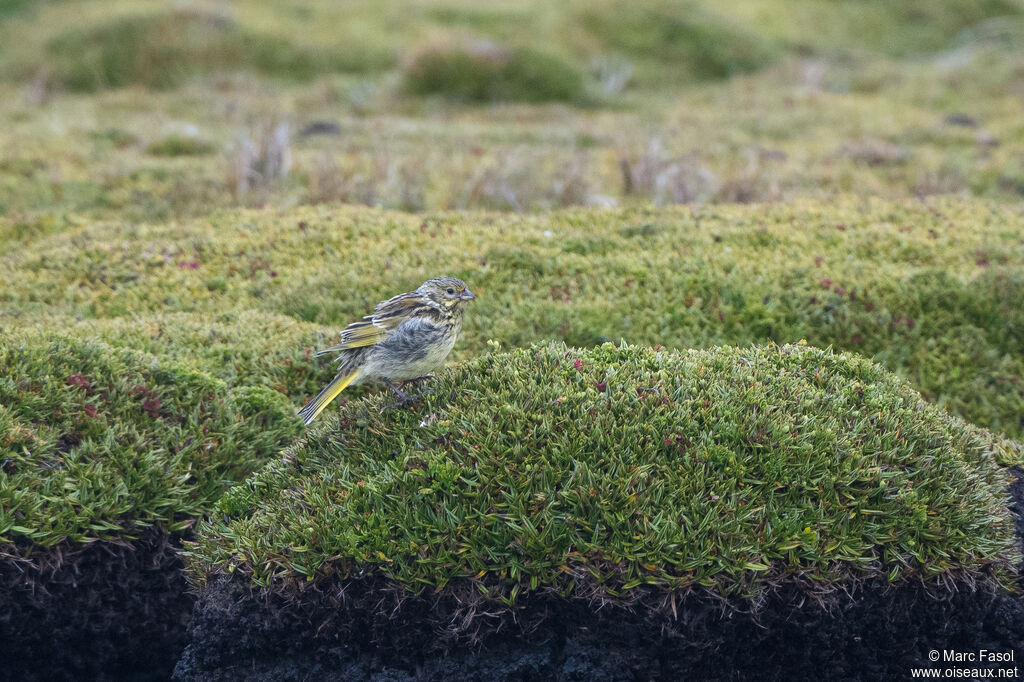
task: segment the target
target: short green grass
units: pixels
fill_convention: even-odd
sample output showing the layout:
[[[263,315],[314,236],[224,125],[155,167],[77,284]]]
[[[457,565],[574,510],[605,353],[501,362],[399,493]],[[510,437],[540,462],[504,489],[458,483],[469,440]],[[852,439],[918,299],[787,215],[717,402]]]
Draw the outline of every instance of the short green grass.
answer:
[[[157,524],[170,531],[185,529],[216,500],[227,486],[255,468],[297,436],[300,424],[294,416],[291,401],[268,387],[252,385],[229,389],[225,383],[184,364],[161,359],[138,350],[122,349],[57,333],[5,335],[0,352],[0,545],[20,547],[19,553],[32,559],[32,547],[110,539],[130,540],[144,527]]]
[[[203,524],[189,555],[195,580],[236,572],[279,591],[300,580],[385,576],[401,589],[419,592],[470,580],[487,598],[513,604],[518,596],[544,590],[577,597],[624,597],[641,585],[661,590],[703,587],[721,595],[748,597],[789,582],[818,595],[868,580],[896,583],[947,576],[1008,580],[1019,556],[1005,497],[1007,474],[996,461],[1001,447],[994,437],[924,402],[904,381],[861,357],[794,345],[679,351],[613,346],[581,350],[553,344],[482,356],[439,377],[432,391],[410,410],[382,410],[389,398],[382,394],[329,414],[281,459],[230,491],[217,505],[226,516]]]

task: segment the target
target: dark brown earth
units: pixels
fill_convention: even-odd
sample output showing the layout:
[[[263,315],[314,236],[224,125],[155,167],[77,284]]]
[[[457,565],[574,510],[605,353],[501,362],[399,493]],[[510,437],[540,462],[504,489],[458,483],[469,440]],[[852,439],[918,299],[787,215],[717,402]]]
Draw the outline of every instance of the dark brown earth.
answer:
[[[140,539],[128,546],[102,542],[76,547],[62,547],[45,554],[37,548],[28,557],[16,547],[3,547],[0,570],[0,678],[26,682],[60,680],[167,680],[186,642],[186,629],[194,600],[188,590],[175,540],[157,530],[149,530]]]

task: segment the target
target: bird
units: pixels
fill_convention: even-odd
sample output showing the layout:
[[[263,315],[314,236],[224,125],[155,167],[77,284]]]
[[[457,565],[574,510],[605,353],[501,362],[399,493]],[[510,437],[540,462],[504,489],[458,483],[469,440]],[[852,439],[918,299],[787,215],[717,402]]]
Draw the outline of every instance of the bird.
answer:
[[[347,386],[371,383],[385,383],[397,395],[403,405],[413,400],[399,389],[395,381],[416,382],[430,378],[430,373],[441,367],[461,332],[464,306],[477,298],[462,280],[447,275],[427,280],[413,291],[397,295],[376,305],[373,312],[340,331],[340,341],[331,347],[315,352],[315,356],[338,353],[339,370],[335,377],[317,396],[297,412],[308,426]]]

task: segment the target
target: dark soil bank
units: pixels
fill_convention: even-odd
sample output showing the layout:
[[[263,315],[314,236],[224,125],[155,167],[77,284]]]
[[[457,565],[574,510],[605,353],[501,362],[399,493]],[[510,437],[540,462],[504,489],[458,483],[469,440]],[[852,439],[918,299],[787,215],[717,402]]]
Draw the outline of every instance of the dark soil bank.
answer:
[[[193,601],[187,590],[180,560],[169,537],[154,530],[128,547],[99,542],[71,550],[63,548],[35,561],[47,561],[47,568],[5,556],[0,565],[0,679],[25,681],[76,680],[167,680],[185,644],[186,628]]]
[[[815,608],[796,609],[782,604],[769,604],[759,625],[747,617],[720,618],[717,613],[689,611],[679,616],[694,619],[675,636],[663,635],[657,627],[620,613],[596,617],[581,608],[568,607],[553,613],[545,626],[530,638],[494,636],[480,649],[465,648],[435,655],[401,638],[375,647],[357,633],[336,640],[326,628],[319,633],[297,614],[287,614],[254,600],[236,600],[223,586],[213,591],[198,607],[191,629],[192,641],[175,671],[178,680],[439,680],[581,680],[665,680],[796,679],[890,680],[907,678],[912,667],[927,666],[929,649],[1013,651],[1024,654],[1024,601],[1018,598],[983,599],[963,592],[950,601],[936,602],[913,590],[863,593],[830,616]]]
[[[368,615],[371,604],[392,608],[371,595],[352,597],[351,593],[376,589],[371,583],[349,584],[343,597],[327,586],[306,590],[295,600],[254,596],[240,580],[221,579],[209,587],[198,601],[190,628],[190,642],[174,673],[181,681],[275,680],[520,680],[821,680],[886,680],[910,678],[910,668],[930,666],[930,650],[1015,652],[1018,665],[1024,666],[1024,597],[983,595],[964,587],[939,601],[919,587],[869,588],[838,598],[830,611],[783,596],[770,598],[757,619],[741,614],[724,616],[719,605],[690,603],[679,606],[678,617],[669,627],[611,607],[595,612],[586,605],[534,598],[523,605],[524,622],[545,614],[544,624],[527,636],[514,626],[486,637],[482,647],[461,647],[442,653],[431,650],[437,642],[425,621],[438,618],[439,599],[429,606],[406,600],[388,628]],[[1016,511],[1021,513],[1024,481],[1012,486]],[[1024,538],[1020,516],[1017,529]]]

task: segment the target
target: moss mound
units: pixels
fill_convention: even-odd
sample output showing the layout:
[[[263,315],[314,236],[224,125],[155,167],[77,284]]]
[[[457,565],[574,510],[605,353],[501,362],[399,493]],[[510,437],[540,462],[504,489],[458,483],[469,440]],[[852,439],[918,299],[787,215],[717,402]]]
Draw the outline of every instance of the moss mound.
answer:
[[[71,337],[28,334],[7,339],[0,349],[0,445],[4,454],[0,476],[0,542],[19,555],[31,558],[34,547],[108,539],[129,540],[143,527],[158,524],[171,532],[188,527],[196,516],[208,509],[227,486],[255,468],[299,431],[290,400],[265,386],[246,386],[230,390],[223,381],[186,366],[144,353]]]
[[[693,4],[656,2],[641,6],[626,2],[611,2],[588,7],[576,21],[605,45],[616,51],[663,66],[672,65],[671,75],[652,68],[660,77],[678,81],[680,76],[702,80],[719,79],[763,68],[777,59],[782,50],[762,38],[731,25],[726,21]]]
[[[115,347],[139,350],[170,361],[184,364],[223,381],[230,387],[262,386],[284,395],[298,405],[317,392],[333,378],[336,368],[330,363],[313,357],[313,351],[333,343],[337,330],[272,313],[245,310],[215,315],[180,313],[121,318],[68,321],[60,325],[73,336],[101,341]]]
[[[227,493],[218,505],[228,518],[204,525],[190,558],[196,579],[232,572],[279,592],[309,580],[383,579],[397,591],[458,590],[463,601],[514,604],[523,594],[543,593],[585,599],[651,599],[666,610],[665,591],[696,591],[740,598],[756,597],[787,585],[821,597],[842,584],[891,583],[953,577],[991,583],[1010,577],[1018,553],[1004,494],[1009,477],[996,461],[998,446],[990,435],[923,402],[907,385],[868,360],[799,346],[727,348],[681,353],[606,345],[589,351],[555,345],[485,356],[443,375],[414,411],[382,410],[386,396],[372,397],[342,410],[339,422],[327,418],[282,459]]]
[[[846,3],[841,1],[825,3],[824,11],[834,11],[833,22],[838,23],[845,22],[852,35],[857,35],[862,45],[895,57],[906,57],[943,50],[955,46],[958,41],[984,25],[985,20],[1019,17],[1023,11],[1020,3],[1013,0],[980,0],[968,3],[937,3],[926,0],[900,0],[888,3]]]
[[[121,17],[103,25],[68,31],[51,39],[47,48],[54,59],[54,73],[71,90],[91,92],[104,88],[137,85],[158,89],[172,88],[191,75],[224,70],[250,69],[271,76],[304,81],[324,72],[360,71],[381,66],[381,55],[323,49],[313,50],[297,46],[280,37],[252,32],[222,16],[191,10]]]
[[[469,102],[510,101],[523,102],[575,101],[583,95],[583,80],[581,74],[570,65],[554,55],[528,48],[508,49],[484,42],[473,45],[444,46],[436,45],[422,49],[410,58],[404,70],[405,85],[409,92],[416,95],[438,95]]]

